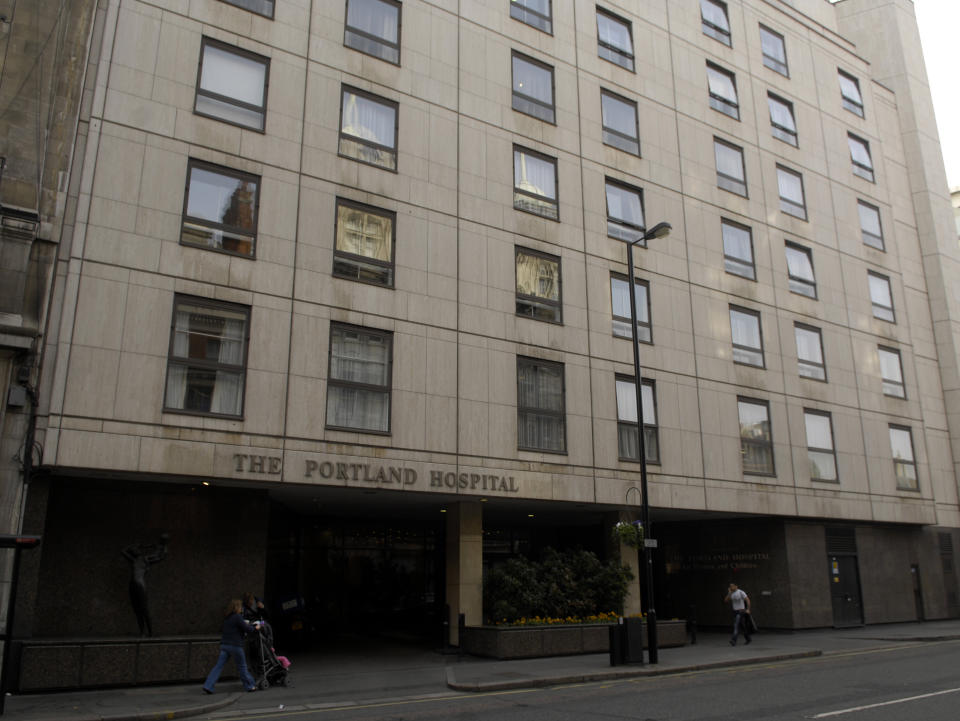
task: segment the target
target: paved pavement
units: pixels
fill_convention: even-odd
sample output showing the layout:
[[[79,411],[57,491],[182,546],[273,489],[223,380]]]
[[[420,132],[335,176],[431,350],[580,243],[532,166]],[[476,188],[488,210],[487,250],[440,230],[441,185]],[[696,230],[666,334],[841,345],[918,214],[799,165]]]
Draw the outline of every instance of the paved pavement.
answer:
[[[198,684],[7,696],[4,718],[18,721],[145,721],[201,716],[206,718],[254,716],[282,709],[289,711],[360,705],[365,703],[456,694],[679,673],[694,670],[817,656],[899,644],[960,639],[960,619],[945,621],[791,632],[762,632],[754,636],[753,644],[730,647],[727,633],[699,633],[698,644],[660,650],[658,664],[610,666],[608,654],[502,661],[449,654],[399,643],[356,639],[323,649],[322,653],[291,655],[290,687],[275,687],[249,694],[242,691],[239,681],[221,681],[213,696],[203,694]]]

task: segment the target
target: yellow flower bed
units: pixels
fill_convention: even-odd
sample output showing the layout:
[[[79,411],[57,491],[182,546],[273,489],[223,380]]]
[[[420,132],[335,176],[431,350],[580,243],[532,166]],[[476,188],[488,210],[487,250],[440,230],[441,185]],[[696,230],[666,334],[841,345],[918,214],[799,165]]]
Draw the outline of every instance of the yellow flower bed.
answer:
[[[494,623],[498,626],[546,626],[587,624],[610,623],[617,622],[620,616],[614,612],[603,612],[595,615],[589,615],[584,617],[570,616],[563,618],[544,617],[538,616],[527,618],[526,617],[510,621],[503,619]]]

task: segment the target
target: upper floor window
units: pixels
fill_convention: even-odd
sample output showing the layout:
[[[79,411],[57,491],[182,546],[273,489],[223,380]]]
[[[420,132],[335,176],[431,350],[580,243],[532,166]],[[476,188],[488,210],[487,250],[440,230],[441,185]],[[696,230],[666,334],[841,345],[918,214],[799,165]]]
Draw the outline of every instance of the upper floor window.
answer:
[[[181,236],[182,243],[249,257],[254,256],[258,215],[260,179],[256,176],[190,159],[188,168]]]
[[[552,0],[510,0],[510,14],[512,18],[550,34],[552,34]]]
[[[873,316],[879,319],[891,322],[895,322],[895,317],[894,312],[889,278],[871,271],[868,271],[869,288],[872,306]]]
[[[241,418],[243,407],[250,307],[186,296],[176,295],[174,303],[164,405],[164,410]]]
[[[804,413],[811,481],[837,482],[838,478],[836,458],[832,428],[832,419],[829,413],[805,409]]]
[[[721,223],[725,268],[727,273],[741,276],[752,280],[756,279],[752,242],[752,233],[750,228],[722,218]]]
[[[731,35],[726,3],[719,0],[700,0],[702,24],[703,33],[726,45],[731,46]]]
[[[875,179],[869,145],[867,141],[852,134],[848,133],[848,143],[850,151],[854,174],[873,183]]]
[[[540,320],[557,323],[562,323],[561,274],[561,258],[517,247],[515,251],[516,279],[516,314]]]
[[[630,295],[629,283],[625,276],[611,275],[611,293],[613,324],[613,334],[618,337],[632,338],[631,330]],[[637,337],[639,342],[652,343],[652,330],[650,318],[649,286],[646,281],[634,279],[634,289],[636,309]]]
[[[615,379],[618,421],[618,455],[621,460],[640,461],[636,384],[633,377],[617,375]],[[644,434],[644,457],[647,462],[658,463],[660,459],[659,452],[656,402],[654,381],[645,379],[641,383],[641,396]]]
[[[204,37],[201,44],[200,63],[195,102],[195,113],[262,132],[264,129],[270,59],[266,57]]]
[[[733,193],[746,197],[747,191],[743,152],[741,148],[715,137],[714,145],[718,187]]]
[[[401,3],[393,0],[347,0],[344,44],[356,50],[399,66],[400,56]]]
[[[329,371],[327,389],[326,424],[327,428],[355,430],[388,435],[391,425],[392,334],[384,331],[339,324],[330,324]]]
[[[557,189],[557,163],[556,159],[514,145],[514,195],[513,208],[555,220],[559,220]]]
[[[746,474],[775,475],[771,424],[769,417],[769,407],[766,401],[738,397],[738,408],[740,431],[740,444],[743,472]]]
[[[730,317],[733,357],[734,363],[764,367],[764,356],[760,318],[760,314],[754,311],[730,306],[729,311]]]
[[[396,143],[398,115],[398,104],[354,88],[344,86],[342,92],[342,101],[339,146],[339,155],[396,172],[397,168],[397,148]]]
[[[534,450],[566,454],[564,365],[559,363],[518,356],[517,367],[518,448],[526,450]]]
[[[760,24],[761,49],[762,47],[763,64],[767,67],[785,76],[788,76],[788,69],[784,38],[782,35]]]
[[[795,217],[806,220],[806,214],[804,193],[802,175],[783,166],[777,165],[778,184],[780,199],[780,206],[782,211]]]
[[[798,145],[797,138],[797,129],[794,116],[794,111],[792,103],[772,93],[768,93],[768,104],[773,137],[796,147]]]
[[[603,143],[636,155],[640,155],[637,103],[605,90],[601,90],[601,106],[603,137]]]
[[[596,13],[598,32],[598,52],[599,56],[630,71],[634,71],[634,57],[631,22],[598,7]]]
[[[250,11],[272,19],[274,14],[274,0],[223,0],[227,3]]]
[[[912,432],[910,428],[889,424],[889,431],[890,442],[894,465],[897,488],[904,490],[918,490],[917,470],[912,439]]]
[[[900,352],[896,349],[878,346],[878,352],[882,381],[882,390],[884,395],[903,399],[906,398],[904,385]]]
[[[884,251],[885,247],[879,209],[861,200],[858,200],[858,209],[862,238],[863,243],[879,250]]]
[[[383,286],[392,287],[394,280],[395,213],[338,198],[337,205],[333,274],[336,276]]]
[[[517,111],[551,123],[555,123],[554,82],[554,72],[552,67],[513,51],[512,58],[512,71],[513,81],[512,108]]]
[[[786,259],[787,263],[789,288],[791,292],[803,295],[816,299],[817,295],[816,285],[812,259],[812,251],[808,248],[787,241],[785,245]]]
[[[735,78],[735,74],[707,61],[707,70],[710,107],[735,119],[739,120],[739,109]]]
[[[838,75],[841,92],[842,104],[844,108],[860,117],[864,117],[864,108],[858,79],[853,76],[838,69]]]
[[[826,369],[824,361],[822,345],[822,338],[820,330],[800,323],[794,323],[798,363],[799,376],[821,381],[826,381]]]
[[[607,215],[607,236],[632,243],[642,237],[645,227],[642,191],[626,184],[607,178],[605,188]],[[645,241],[641,241],[637,245],[646,246]]]

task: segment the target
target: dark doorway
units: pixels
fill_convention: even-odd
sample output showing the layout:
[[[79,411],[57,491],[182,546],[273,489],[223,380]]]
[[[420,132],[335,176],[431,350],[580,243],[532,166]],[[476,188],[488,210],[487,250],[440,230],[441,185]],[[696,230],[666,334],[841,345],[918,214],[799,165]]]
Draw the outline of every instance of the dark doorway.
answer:
[[[830,582],[833,613],[834,627],[847,627],[863,625],[863,617],[857,559],[856,555],[831,555],[829,559]]]
[[[916,618],[919,622],[925,620],[924,607],[921,582],[919,568],[919,566],[914,564],[911,568],[912,585],[916,612]]]

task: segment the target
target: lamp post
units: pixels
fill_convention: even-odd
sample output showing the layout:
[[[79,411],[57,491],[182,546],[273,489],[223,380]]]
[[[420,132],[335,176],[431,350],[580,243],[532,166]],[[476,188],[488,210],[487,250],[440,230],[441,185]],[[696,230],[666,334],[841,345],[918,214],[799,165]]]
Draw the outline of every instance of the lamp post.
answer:
[[[653,585],[652,548],[656,547],[656,542],[651,538],[652,532],[650,517],[644,432],[643,423],[642,383],[637,332],[637,318],[633,252],[635,245],[651,239],[664,237],[670,233],[672,227],[669,223],[661,222],[644,232],[642,236],[632,241],[625,241],[627,245],[628,279],[634,371],[638,427],[638,446],[641,476],[641,518],[644,532],[643,549],[643,560],[646,570],[648,659],[651,664],[658,663],[658,647]]]

